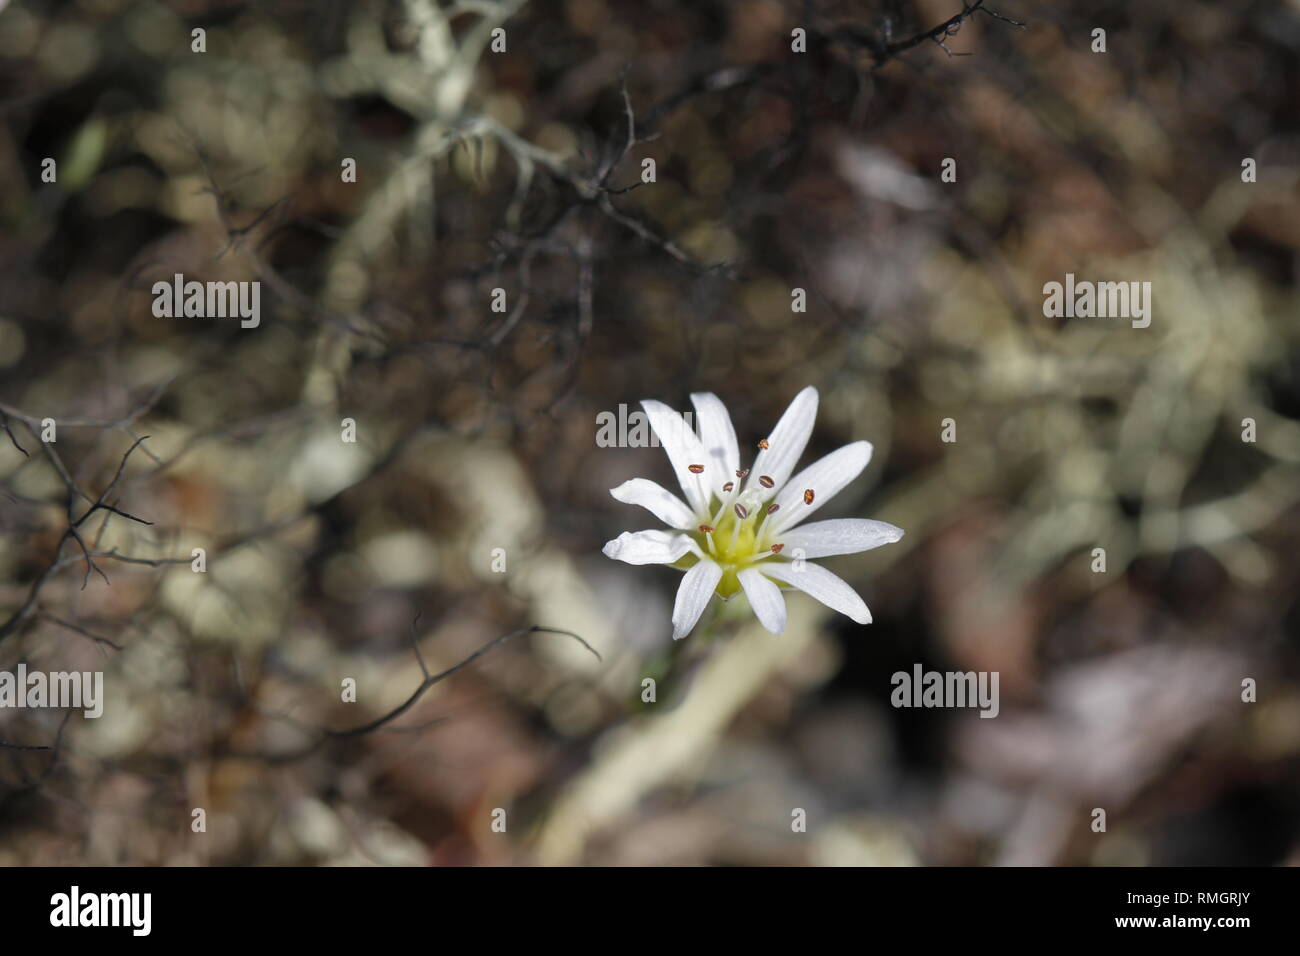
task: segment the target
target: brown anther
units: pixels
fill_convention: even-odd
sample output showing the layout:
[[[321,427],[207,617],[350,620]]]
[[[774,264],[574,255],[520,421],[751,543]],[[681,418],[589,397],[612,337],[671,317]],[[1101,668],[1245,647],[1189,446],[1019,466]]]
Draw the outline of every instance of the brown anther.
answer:
[[[736,471],[736,477],[742,480],[747,477],[749,473],[749,469],[742,469]]]
[[[774,481],[770,476],[763,475],[758,478],[760,484],[765,488],[772,488],[774,485]]]
[[[689,471],[694,474],[701,474],[704,470],[704,466],[701,464],[691,464],[687,466]]]
[[[703,533],[708,534],[713,533],[715,529],[707,524],[702,524],[698,526],[698,530]]]
[[[758,448],[762,450],[767,450],[769,447],[769,443],[767,439],[763,439],[758,442]]]
[[[723,492],[730,492],[735,488],[734,482],[730,482],[725,483],[723,487]]]
[[[779,553],[783,550],[785,544],[781,543],[775,543],[771,545],[771,550],[774,554]]]
[[[806,505],[810,505],[814,502],[815,495],[813,489],[806,489],[804,492],[803,498]]]
[[[748,511],[741,504],[737,503],[734,507],[735,512],[739,518],[743,520],[748,517]]]
[[[774,503],[767,508],[766,512],[769,516],[779,510],[780,504]]]

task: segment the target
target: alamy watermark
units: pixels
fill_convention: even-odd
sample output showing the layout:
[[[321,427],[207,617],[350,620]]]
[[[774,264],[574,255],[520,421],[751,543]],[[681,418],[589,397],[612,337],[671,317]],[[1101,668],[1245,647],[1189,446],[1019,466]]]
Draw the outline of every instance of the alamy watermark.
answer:
[[[1129,318],[1133,328],[1146,328],[1150,325],[1152,300],[1150,281],[1082,281],[1076,282],[1074,273],[1067,273],[1064,283],[1053,281],[1043,284],[1043,315],[1049,318]]]
[[[185,281],[183,274],[176,273],[172,282],[161,280],[153,284],[151,291],[154,296],[153,315],[160,318],[196,317],[203,318],[217,318],[240,317],[242,329],[256,328],[260,323],[260,281],[211,281],[207,282]]]
[[[152,894],[147,892],[121,893],[100,893],[82,892],[79,886],[73,885],[68,893],[55,893],[50,900],[51,907],[50,926],[64,928],[89,927],[130,927],[134,936],[149,936],[151,931]]]
[[[954,672],[924,671],[920,663],[914,665],[911,673],[899,671],[891,675],[891,683],[894,687],[890,700],[895,708],[954,708],[979,707],[981,718],[995,718],[1000,711],[999,696],[999,672]]]
[[[99,718],[103,712],[103,672],[54,672],[28,671],[26,664],[19,663],[15,672],[0,671],[0,710],[12,708],[57,708],[82,709],[86,718]]]
[[[617,411],[601,411],[596,416],[596,446],[602,448],[617,447],[621,448],[636,447],[660,447],[661,443],[659,437],[654,431],[645,412],[638,409],[629,411],[627,404],[619,404]],[[685,412],[670,419],[669,427],[680,427],[694,431],[694,416],[692,412]]]

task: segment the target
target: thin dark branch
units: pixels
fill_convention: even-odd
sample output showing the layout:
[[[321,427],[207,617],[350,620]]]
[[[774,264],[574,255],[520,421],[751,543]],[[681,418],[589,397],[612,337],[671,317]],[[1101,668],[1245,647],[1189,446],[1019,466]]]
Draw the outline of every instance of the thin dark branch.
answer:
[[[11,428],[9,421],[9,416],[2,410],[0,410],[0,426],[8,436],[12,445],[26,457],[30,458],[30,454],[26,450],[18,441]]]
[[[943,48],[949,56],[969,54],[955,54],[946,46],[946,39],[955,35],[966,21],[972,18],[978,13],[982,13],[1022,29],[1025,24],[1000,14],[984,6],[985,0],[975,0],[965,5],[962,10],[948,19],[928,30],[903,40],[879,46],[873,51],[878,66],[899,55],[928,41],[933,41]]]
[[[404,702],[389,712],[363,725],[343,730],[324,730],[325,735],[334,738],[352,737],[372,732],[386,725],[408,711],[430,688],[463,669],[498,646],[525,634],[536,633],[551,633],[570,637],[578,642],[600,660],[601,655],[576,633],[561,629],[535,625],[497,637],[463,660],[444,671],[428,676]]]
[[[83,627],[73,622],[67,621],[42,610],[41,617],[59,626],[90,639],[98,644],[106,645],[120,652],[124,647],[110,639],[94,633]]]

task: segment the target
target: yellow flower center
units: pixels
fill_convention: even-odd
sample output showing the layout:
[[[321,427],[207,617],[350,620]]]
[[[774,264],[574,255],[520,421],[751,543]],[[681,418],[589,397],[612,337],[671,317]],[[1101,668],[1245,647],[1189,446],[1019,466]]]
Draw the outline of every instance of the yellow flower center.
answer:
[[[719,564],[724,572],[715,590],[723,598],[729,598],[741,590],[738,573],[772,556],[767,507],[755,493],[750,492],[740,496],[740,500],[727,506],[715,526],[703,526],[690,534],[705,555]]]

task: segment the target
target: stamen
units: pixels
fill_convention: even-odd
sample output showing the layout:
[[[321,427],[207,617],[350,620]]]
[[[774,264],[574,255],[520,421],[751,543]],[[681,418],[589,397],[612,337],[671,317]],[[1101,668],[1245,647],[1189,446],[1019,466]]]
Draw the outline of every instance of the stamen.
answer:
[[[772,503],[766,510],[766,514],[771,515],[778,511],[780,507],[780,505],[776,503]]]
[[[770,546],[771,552],[775,554],[780,553],[784,547],[784,543],[775,543]]]
[[[742,505],[736,502],[734,509],[737,516],[743,521],[748,517],[748,510]]]
[[[711,490],[701,484],[699,477],[704,471],[706,467],[702,464],[695,463],[687,465],[687,469],[692,475],[696,476],[695,489],[700,495],[702,499],[706,504],[710,500]]]
[[[723,488],[723,495],[719,503],[718,508],[712,519],[712,523],[716,525],[720,523],[726,513],[732,506],[733,502],[739,499],[745,500],[740,488],[735,482],[728,481]],[[738,471],[736,475],[743,477],[749,471]],[[751,502],[748,507],[756,507],[762,502]]]
[[[758,448],[761,450],[767,450],[769,447],[769,443],[767,439],[761,439],[758,443]]]
[[[804,492],[803,498],[806,505],[810,505],[814,502],[815,495],[813,489],[806,489]]]
[[[771,477],[764,475],[760,475],[758,481],[765,488],[772,488],[774,485],[774,481]]]
[[[736,478],[742,480],[748,476],[750,469],[742,469],[736,471]]]
[[[708,544],[709,552],[716,555],[716,548],[713,536],[714,527],[706,524],[700,524],[699,529],[705,536]]]

